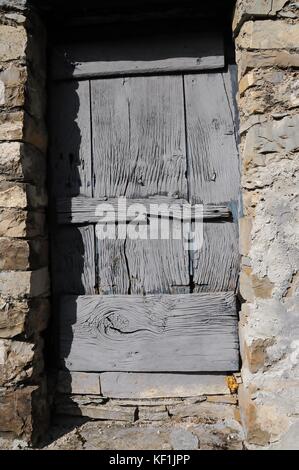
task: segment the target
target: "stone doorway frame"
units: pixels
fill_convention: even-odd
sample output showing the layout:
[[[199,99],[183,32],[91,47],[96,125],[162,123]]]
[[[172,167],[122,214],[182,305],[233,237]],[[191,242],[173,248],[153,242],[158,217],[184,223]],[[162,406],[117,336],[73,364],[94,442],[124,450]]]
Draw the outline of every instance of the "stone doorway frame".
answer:
[[[296,230],[298,170],[299,126],[299,29],[298,25],[299,11],[297,4],[284,0],[237,0],[232,29],[235,40],[239,79],[240,149],[242,164],[242,191],[244,216],[240,221],[240,252],[242,256],[240,279],[240,293],[244,300],[240,316],[240,332],[242,367],[239,395],[240,418],[245,431],[248,448],[296,448],[299,429],[298,408],[299,386],[299,369],[298,298],[299,276],[298,236]],[[46,118],[46,34],[37,12],[26,0],[1,0],[0,5],[0,32],[2,39],[0,50],[0,273],[0,435],[34,442],[48,426],[49,408],[43,353],[44,344],[43,335],[49,316],[49,285],[46,216],[47,197],[46,178],[47,131]]]

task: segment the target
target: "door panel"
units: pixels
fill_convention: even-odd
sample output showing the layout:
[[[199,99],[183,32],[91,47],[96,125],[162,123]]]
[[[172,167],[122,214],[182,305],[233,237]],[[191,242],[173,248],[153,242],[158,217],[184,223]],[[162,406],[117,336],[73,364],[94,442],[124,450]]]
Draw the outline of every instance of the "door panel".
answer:
[[[143,64],[136,76],[126,76],[94,78],[85,75],[83,80],[75,80],[59,81],[54,84],[52,96],[51,174],[52,207],[56,215],[52,228],[52,263],[54,300],[59,302],[60,358],[63,367],[73,371],[180,372],[236,371],[239,366],[236,301],[235,294],[238,275],[238,229],[231,207],[237,207],[239,188],[239,165],[230,71],[196,74],[190,74],[189,69],[179,68],[180,60],[174,75],[142,75]],[[157,219],[161,222],[165,215],[154,218],[149,210],[151,203],[176,203],[179,209],[169,223],[169,237],[165,239],[99,238],[97,208],[102,202],[117,208],[119,196],[127,196],[127,205],[141,203],[145,209],[135,230],[149,233]],[[183,225],[180,209],[187,202],[204,205],[204,231],[203,246],[195,251],[187,251],[182,235]],[[124,213],[118,224],[113,224],[114,211],[111,210],[109,222],[116,230],[129,227],[134,216]],[[174,227],[180,239],[171,234]]]

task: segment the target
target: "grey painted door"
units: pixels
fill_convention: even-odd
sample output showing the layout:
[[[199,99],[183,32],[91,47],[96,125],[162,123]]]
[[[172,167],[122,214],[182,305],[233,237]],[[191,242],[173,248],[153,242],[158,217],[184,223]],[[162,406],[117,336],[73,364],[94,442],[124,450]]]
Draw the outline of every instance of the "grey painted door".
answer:
[[[52,207],[56,216],[52,228],[52,280],[58,315],[61,365],[72,371],[183,372],[233,371],[239,369],[238,358],[237,314],[235,294],[239,267],[237,224],[232,210],[237,204],[239,189],[239,170],[234,111],[232,67],[225,68],[221,40],[215,36],[204,40],[186,35],[184,44],[174,49],[173,42],[162,38],[152,48],[146,43],[136,53],[131,44],[122,45],[123,57],[117,57],[117,45],[63,46],[56,54],[51,104],[51,181]],[[151,216],[147,208],[152,202],[203,205],[203,246],[197,250],[187,251],[183,239],[172,235],[183,226],[179,216],[170,219],[170,236],[163,239],[117,239],[98,239],[96,226],[97,218],[96,208],[102,203],[117,207],[119,197],[126,196],[128,205],[136,202],[144,207],[144,230],[149,230]],[[129,223],[127,213],[123,225]]]

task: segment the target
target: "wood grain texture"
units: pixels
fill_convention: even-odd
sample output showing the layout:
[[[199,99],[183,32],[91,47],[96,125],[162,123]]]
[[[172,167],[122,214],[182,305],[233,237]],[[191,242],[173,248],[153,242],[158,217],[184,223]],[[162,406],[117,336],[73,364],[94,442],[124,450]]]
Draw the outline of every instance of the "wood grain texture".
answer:
[[[153,373],[104,372],[100,374],[101,387],[103,395],[110,398],[121,398],[144,399],[174,397],[190,397],[208,394],[213,394],[218,395],[230,393],[225,375],[195,374]]]
[[[182,231],[182,224],[178,221],[170,221],[169,226],[169,239],[165,240],[161,239],[155,240],[134,240],[128,239],[126,242],[126,254],[128,273],[130,280],[130,292],[133,294],[139,294],[143,295],[150,294],[167,293],[171,294],[180,293],[190,293],[189,259],[188,252],[184,248],[183,239],[176,240],[173,236],[173,226],[175,223],[177,231]],[[147,228],[150,230],[150,224]]]
[[[126,252],[126,240],[112,240],[106,239],[104,240],[97,240],[97,276],[96,283],[99,294],[104,294],[108,295],[115,294],[126,294],[130,293],[130,275],[128,271]]]
[[[227,89],[228,77],[229,72],[188,75],[184,77],[186,108],[188,152],[188,168],[189,192],[192,203],[214,204],[238,200],[239,194],[240,179],[238,150],[235,135],[235,126],[232,105],[232,99],[227,97],[232,91]]]
[[[145,296],[67,296],[62,298],[61,307],[64,314],[61,318],[61,357],[69,371],[168,371],[197,371],[237,371],[239,366],[237,331],[237,316],[234,293],[221,293]]]
[[[164,202],[163,195],[173,199],[187,196],[185,137],[183,91],[181,77],[172,76],[138,77],[122,79],[111,79],[95,80],[92,84],[94,196],[98,198],[124,196],[138,199],[130,202],[149,204],[142,199],[159,194],[159,198],[153,199],[151,203]],[[132,240],[128,238],[125,242],[98,241],[98,280],[99,292],[125,294],[134,293],[138,294],[184,292],[189,292],[189,260],[181,240],[167,240]],[[107,269],[109,261],[111,266]]]
[[[85,195],[92,196],[91,175],[91,139],[90,116],[89,84],[87,81],[81,82],[74,81],[55,84],[52,87],[50,112],[51,124],[50,154],[51,182],[51,194],[55,197]]]
[[[166,240],[150,240],[151,224],[141,227],[147,231],[148,240],[133,240],[128,237],[124,240],[117,239],[113,240],[97,240],[97,256],[98,276],[97,281],[99,294],[139,294],[144,295],[158,293],[190,293],[189,263],[188,254],[183,245],[183,239],[175,241],[172,230],[174,222],[179,226],[175,229],[182,231],[181,221],[169,221],[170,238]]]
[[[186,197],[187,193],[185,140],[184,109],[181,77],[173,76],[162,76],[158,77],[135,77],[119,79],[92,80],[92,100],[94,191],[94,197],[112,197],[123,196],[141,198],[158,194],[173,197]]]
[[[74,44],[68,44],[56,47],[53,52],[51,72],[54,79],[97,77],[106,76],[123,76],[152,73],[164,73],[180,71],[199,71],[224,67],[224,58],[223,39],[219,33],[208,34],[188,33],[183,34],[177,33],[175,36],[171,34],[139,37],[137,41],[135,37],[122,38],[121,47],[119,40],[111,40],[93,44],[88,43]]]
[[[66,294],[91,294],[95,293],[95,255],[94,226],[82,226],[78,227],[72,226],[61,226],[54,231],[52,238],[52,282],[53,292],[55,295]]]
[[[203,245],[201,249],[192,253],[193,273],[194,292],[232,291],[236,291],[240,266],[240,262],[238,250],[238,227],[236,223],[224,222],[209,222],[204,224],[203,237]]]
[[[111,213],[109,218],[109,211],[105,210],[105,221],[111,220],[111,222],[118,221],[126,222],[134,220],[134,215],[127,212],[119,202],[118,198],[97,198],[78,197],[74,198],[62,198],[57,200],[56,205],[57,221],[62,224],[79,223],[96,223],[101,219],[96,211],[98,206],[103,204],[111,205]],[[171,208],[171,219],[183,220],[183,215],[182,206],[190,203],[185,199],[180,199],[164,196],[153,196],[146,199],[135,198],[137,199],[126,199],[126,209],[134,204],[140,204],[144,206],[144,210],[140,213],[144,215],[145,222],[148,217],[156,217],[151,209],[151,205],[167,205]],[[210,219],[230,219],[232,216],[231,210],[227,204],[211,205],[203,206],[203,217],[205,220]],[[191,206],[191,219],[184,218],[184,220],[198,220],[202,218],[196,213],[197,205]],[[161,206],[161,211],[159,211],[159,217],[168,217],[168,212]]]

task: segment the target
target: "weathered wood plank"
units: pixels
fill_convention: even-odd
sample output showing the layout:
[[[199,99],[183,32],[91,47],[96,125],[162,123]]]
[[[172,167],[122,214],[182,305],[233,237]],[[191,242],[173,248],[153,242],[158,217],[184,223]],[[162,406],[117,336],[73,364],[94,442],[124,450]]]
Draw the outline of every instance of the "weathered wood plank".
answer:
[[[152,373],[136,373],[114,372],[105,372],[100,374],[101,387],[103,395],[110,398],[120,398],[143,399],[173,397],[189,397],[210,394],[217,395],[230,393],[227,384],[225,375],[194,374]]]
[[[126,240],[115,240],[105,239],[103,240],[97,240],[97,283],[98,293],[106,295],[117,294],[126,294],[130,293],[130,280],[127,263],[126,252]]]
[[[194,292],[232,291],[236,291],[240,265],[240,259],[238,251],[238,227],[236,223],[228,222],[217,222],[212,222],[204,223],[203,230],[203,244],[201,249],[192,253],[193,274]]]
[[[135,204],[141,204],[139,215],[144,217],[145,222],[148,217],[157,217],[150,206],[158,205],[162,208],[159,211],[159,217],[168,217],[168,213],[166,205],[171,208],[171,219],[183,220],[183,215],[182,207],[189,204],[187,200],[168,197],[166,196],[154,196],[147,199],[126,199],[126,204],[119,203],[119,198],[89,198],[85,197],[67,198],[62,198],[58,199],[56,204],[57,218],[58,223],[64,224],[89,223],[97,223],[100,219],[100,214],[97,210],[101,205],[105,204],[105,222],[111,221],[126,222],[134,220],[135,216],[126,209]],[[232,217],[231,210],[227,204],[211,205],[203,206],[203,219],[229,219]],[[197,211],[198,206],[194,204],[191,208],[191,220],[198,220],[202,218]],[[184,216],[184,220],[190,220],[189,218]],[[111,211],[109,212],[109,206],[111,206]]]
[[[92,81],[92,108],[94,163],[94,197],[101,197],[146,197],[157,194],[175,197],[187,197],[185,137],[184,112],[182,81],[180,76],[161,76],[159,77],[134,77],[122,79],[105,79]]]
[[[119,40],[102,41],[95,44],[86,43],[76,44],[68,44],[61,46],[56,46],[53,52],[51,72],[54,79],[77,78],[131,75],[153,73],[166,73],[180,71],[199,71],[207,69],[216,69],[224,67],[224,52],[222,35],[215,33],[211,34],[207,33],[201,34],[191,33],[148,36],[139,37],[137,42],[135,37],[121,38],[121,48]]]
[[[99,374],[93,374],[91,373],[79,372],[59,371],[58,375],[57,390],[59,393],[68,394],[82,394],[101,395],[100,378]]]
[[[216,204],[226,201],[237,201],[239,197],[240,178],[238,150],[235,135],[235,127],[233,111],[231,101],[227,96],[230,92],[226,87],[228,72],[223,73],[212,73],[184,76],[186,108],[188,155],[188,168],[189,192],[192,203]]]
[[[92,105],[93,127],[94,169],[94,194],[95,198],[124,196],[137,199],[130,203],[144,203],[143,199],[153,195],[166,195],[173,200],[179,197],[187,198],[185,136],[183,86],[181,77],[175,76],[133,77],[124,79],[96,80],[92,82]],[[139,294],[156,293],[189,292],[189,268],[188,255],[184,249],[182,240],[175,240],[171,238],[162,242],[155,240],[135,240],[129,239],[125,242],[98,241],[98,253],[99,291],[107,293],[134,293]],[[105,266],[112,260],[110,270]],[[163,196],[158,198],[159,202],[163,202]]]
[[[182,232],[182,224],[178,221],[170,221],[169,226],[169,238],[165,240],[161,239],[155,240],[150,239],[146,240],[137,240],[127,239],[125,248],[127,261],[128,273],[130,280],[130,293],[140,295],[165,293],[168,294],[190,293],[189,260],[188,251],[184,249],[184,241],[182,237],[178,240],[174,238],[173,229],[173,224],[176,224],[175,230]],[[150,224],[147,228],[150,230]]]
[[[91,145],[90,110],[89,83],[74,81],[54,84],[52,88],[51,99],[51,108],[50,110],[51,122],[50,157],[51,177],[51,190],[52,196],[58,197],[83,195],[88,196],[92,196],[91,175]]]
[[[78,227],[72,226],[59,226],[54,232],[52,238],[52,270],[53,274],[52,279],[53,292],[55,295],[62,294],[95,294],[95,251],[94,226],[82,226]]]
[[[98,290],[100,294],[142,294],[140,295],[159,293],[190,293],[189,262],[188,252],[184,250],[183,229],[181,221],[170,221],[166,222],[169,227],[169,239],[151,239],[151,222],[147,225],[128,227],[121,224],[112,228],[116,232],[121,227],[128,230],[145,232],[147,239],[134,240],[128,234],[124,240],[97,239],[98,281]],[[174,223],[176,232],[180,231],[181,240],[174,239]]]
[[[237,316],[234,293],[228,292],[178,295],[136,296],[132,295],[102,296],[67,296],[62,298],[61,309],[64,313],[61,317],[60,329],[61,333],[61,358],[68,369],[74,371],[151,371],[155,372],[166,371],[198,372],[203,371],[236,371],[239,367],[237,325]]]
[[[222,201],[231,201],[236,208],[239,199],[240,183],[239,158],[236,137],[236,118],[232,92],[231,69],[226,72],[200,75],[188,75],[184,77],[185,89],[188,154],[188,178],[190,199],[193,203],[218,204]],[[199,251],[192,252],[190,258],[195,292],[236,290],[239,268],[238,243],[238,231],[237,224],[230,222],[224,223],[224,218],[205,223],[203,245]]]

